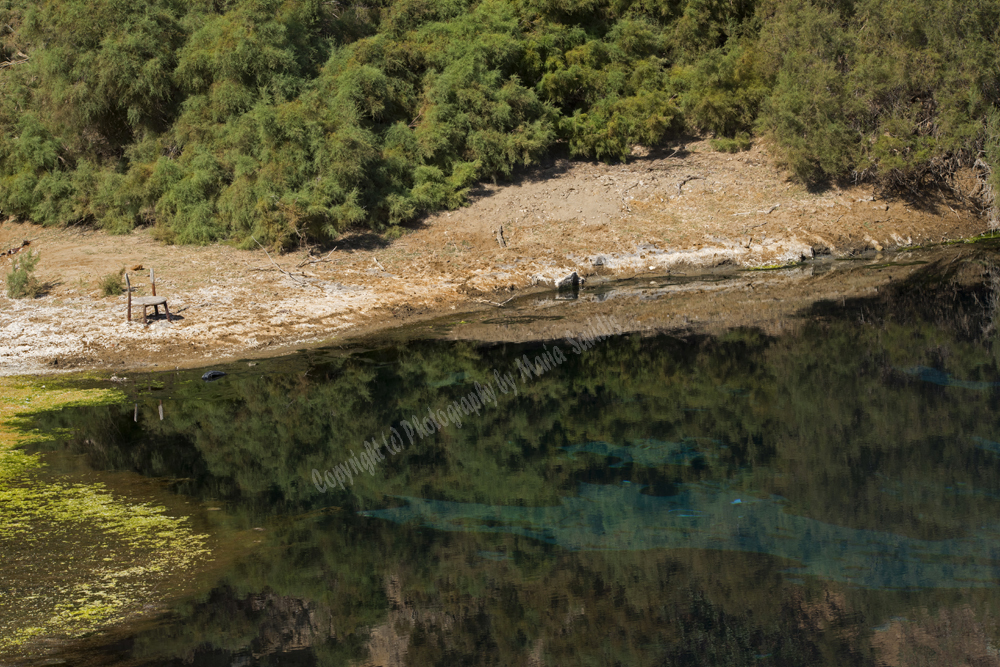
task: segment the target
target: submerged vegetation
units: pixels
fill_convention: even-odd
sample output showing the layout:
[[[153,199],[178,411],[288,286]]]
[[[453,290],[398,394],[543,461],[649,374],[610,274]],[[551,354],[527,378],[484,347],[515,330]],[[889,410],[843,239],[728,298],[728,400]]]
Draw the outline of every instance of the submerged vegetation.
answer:
[[[72,0],[0,0],[0,212],[48,225],[89,220],[115,233],[152,223],[160,239],[183,244],[229,239],[249,244],[252,236],[275,245],[335,237],[352,224],[385,230],[428,211],[460,206],[474,181],[505,176],[556,149],[603,160],[623,160],[636,144],[657,145],[686,130],[714,136],[718,150],[743,150],[752,136],[764,137],[788,167],[804,182],[851,178],[909,190],[948,179],[960,167],[975,167],[981,179],[981,200],[988,203],[1000,177],[1000,72],[996,58],[1000,1],[946,3],[929,0],[734,0],[376,0],[368,4],[311,0],[152,0],[142,3]]]
[[[32,381],[0,377],[0,553],[4,554],[0,575],[5,583],[4,595],[0,596],[0,656],[18,649],[35,636],[80,636],[125,618],[155,600],[153,590],[162,595],[167,576],[186,570],[206,555],[206,536],[193,533],[187,519],[168,516],[163,508],[128,502],[109,493],[101,484],[77,484],[46,475],[39,455],[27,453],[17,447],[50,440],[58,431],[40,432],[32,427],[32,415],[40,411],[53,411],[75,406],[115,403],[123,399],[120,390],[80,389],[51,378]]]

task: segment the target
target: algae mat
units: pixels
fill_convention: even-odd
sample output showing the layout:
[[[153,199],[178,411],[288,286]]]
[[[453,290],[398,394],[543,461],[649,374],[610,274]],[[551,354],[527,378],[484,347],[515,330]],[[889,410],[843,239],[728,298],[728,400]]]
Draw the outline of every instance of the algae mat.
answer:
[[[208,558],[207,536],[193,533],[188,519],[168,516],[162,507],[132,502],[108,491],[102,484],[83,484],[48,474],[41,456],[24,452],[20,447],[52,438],[32,428],[32,415],[73,406],[118,402],[124,397],[118,389],[84,389],[73,387],[65,380],[0,377],[0,582],[0,656],[32,653],[32,644],[44,639],[55,640],[85,636],[151,608],[169,587],[168,581]]]

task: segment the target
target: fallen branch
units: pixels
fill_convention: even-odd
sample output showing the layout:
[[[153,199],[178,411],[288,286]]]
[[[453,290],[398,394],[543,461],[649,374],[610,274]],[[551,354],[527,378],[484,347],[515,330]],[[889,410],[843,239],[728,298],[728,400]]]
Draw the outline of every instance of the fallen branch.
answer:
[[[677,187],[678,191],[678,195],[682,194],[682,187],[688,182],[695,180],[705,180],[705,177],[699,176],[689,175],[680,182]]]
[[[487,300],[479,299],[474,299],[475,301],[489,305],[497,307],[502,307],[512,300],[517,296],[512,296],[503,302],[499,303]]]
[[[373,256],[373,261],[382,272],[387,272],[385,268],[379,261],[377,257]]]
[[[282,269],[276,264],[264,246],[253,236],[251,237],[265,253],[269,260],[276,269],[290,278],[299,285],[313,287],[317,289],[322,289],[317,286],[306,282],[299,279],[289,272]]]
[[[0,62],[0,69],[12,67],[16,65],[23,64],[29,62],[30,58],[26,55],[18,51],[17,55],[23,57],[18,60],[8,60]]]
[[[628,203],[628,193],[631,189],[639,186],[639,181],[637,181],[622,190],[621,199],[622,203],[622,207],[626,212],[630,213],[631,209]]]
[[[329,261],[330,256],[333,252],[337,250],[336,246],[324,257],[319,259],[311,260],[306,259],[295,267],[300,268],[306,265],[310,265],[323,262]]]
[[[734,216],[743,216],[759,214],[762,215],[767,215],[779,208],[780,204],[776,204],[765,210],[760,210],[748,212],[743,212],[731,214]]]

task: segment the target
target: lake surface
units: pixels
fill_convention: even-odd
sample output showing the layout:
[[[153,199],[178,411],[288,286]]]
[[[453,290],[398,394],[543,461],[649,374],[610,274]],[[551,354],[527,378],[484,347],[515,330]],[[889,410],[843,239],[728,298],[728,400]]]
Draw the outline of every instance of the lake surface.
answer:
[[[224,367],[226,377],[205,383],[201,370],[151,374],[127,385],[128,403],[42,414],[38,422],[45,429],[71,428],[73,435],[46,448],[55,473],[117,480],[120,493],[145,480],[184,506],[215,539],[214,559],[183,593],[167,597],[163,611],[55,651],[71,665],[996,665],[1000,638],[1000,369],[999,256],[987,245],[923,267],[870,297],[820,302],[801,312],[780,337],[745,328],[714,335],[678,331],[639,335],[613,317],[566,323],[573,339],[500,345],[415,338],[385,346],[322,350]],[[367,456],[373,437],[381,455]]]

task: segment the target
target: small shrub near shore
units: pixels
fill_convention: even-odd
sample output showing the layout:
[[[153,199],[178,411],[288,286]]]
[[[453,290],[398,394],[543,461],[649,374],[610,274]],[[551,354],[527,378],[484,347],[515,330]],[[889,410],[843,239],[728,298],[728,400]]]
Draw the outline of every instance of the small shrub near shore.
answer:
[[[120,272],[108,274],[102,277],[99,282],[99,287],[102,297],[117,296],[124,293],[125,287],[122,278],[124,272],[124,268],[119,271]]]
[[[13,298],[36,297],[42,292],[42,285],[33,274],[41,255],[30,250],[14,260],[12,269],[6,276],[8,297]]]

